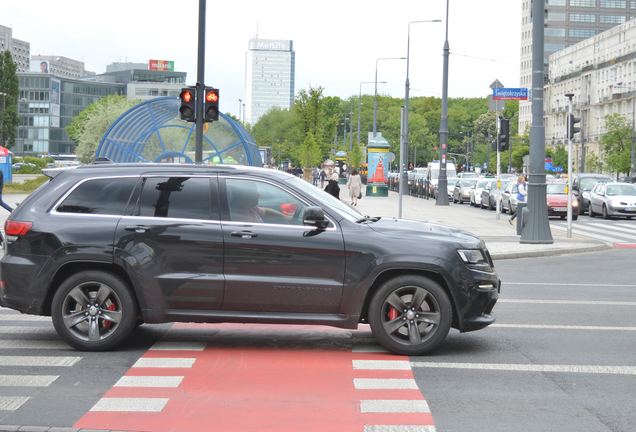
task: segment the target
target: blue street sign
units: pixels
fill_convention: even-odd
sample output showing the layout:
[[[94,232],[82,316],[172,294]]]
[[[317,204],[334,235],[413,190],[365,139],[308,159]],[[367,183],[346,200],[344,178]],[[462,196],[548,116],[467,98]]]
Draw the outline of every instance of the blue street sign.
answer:
[[[557,166],[559,167],[553,167],[553,172],[563,172],[563,167],[561,166]]]
[[[493,88],[493,100],[528,100],[528,88]]]

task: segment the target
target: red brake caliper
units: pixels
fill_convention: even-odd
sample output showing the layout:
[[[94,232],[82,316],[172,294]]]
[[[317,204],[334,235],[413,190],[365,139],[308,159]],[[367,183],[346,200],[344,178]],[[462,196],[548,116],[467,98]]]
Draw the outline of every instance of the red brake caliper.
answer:
[[[388,313],[388,318],[391,320],[393,320],[397,318],[398,316],[398,312],[395,308],[391,306]]]
[[[105,320],[104,323],[104,328],[107,328],[112,325],[112,322],[107,320]],[[116,310],[116,307],[114,303],[110,303],[112,304],[108,307],[108,310],[112,310],[112,311]]]

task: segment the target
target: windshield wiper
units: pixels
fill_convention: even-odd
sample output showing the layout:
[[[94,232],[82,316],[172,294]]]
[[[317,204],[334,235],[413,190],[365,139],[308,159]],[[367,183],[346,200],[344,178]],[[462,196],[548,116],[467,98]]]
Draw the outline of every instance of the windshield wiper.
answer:
[[[382,218],[380,217],[375,217],[365,216],[362,218],[357,220],[356,223],[371,222],[376,222],[380,220]]]

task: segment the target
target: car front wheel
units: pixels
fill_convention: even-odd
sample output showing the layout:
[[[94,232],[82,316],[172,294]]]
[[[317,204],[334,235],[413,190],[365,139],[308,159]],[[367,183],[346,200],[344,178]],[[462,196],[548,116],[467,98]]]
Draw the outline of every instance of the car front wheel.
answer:
[[[392,352],[402,355],[423,355],[432,351],[444,340],[450,330],[452,319],[452,309],[448,295],[441,286],[429,278],[413,275],[406,275],[391,279],[384,283],[374,295],[371,301],[369,309],[369,322],[374,336],[383,347]]]
[[[609,214],[606,206],[604,205],[603,204],[602,211],[602,215],[603,219],[610,219],[610,215]]]
[[[137,321],[138,311],[137,303],[130,289],[124,281],[116,275],[104,271],[90,270],[74,274],[61,284],[54,296],[52,304],[52,319],[56,330],[62,339],[75,348],[84,351],[102,351],[110,349],[124,341],[134,329]]]

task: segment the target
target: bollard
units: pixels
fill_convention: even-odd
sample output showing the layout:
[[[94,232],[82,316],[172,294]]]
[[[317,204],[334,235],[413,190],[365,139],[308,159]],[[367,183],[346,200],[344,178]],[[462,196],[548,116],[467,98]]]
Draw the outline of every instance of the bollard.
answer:
[[[526,202],[517,203],[517,219],[516,217],[517,223],[516,229],[517,231],[517,235],[521,235],[524,226],[526,225],[529,214],[529,210]]]

